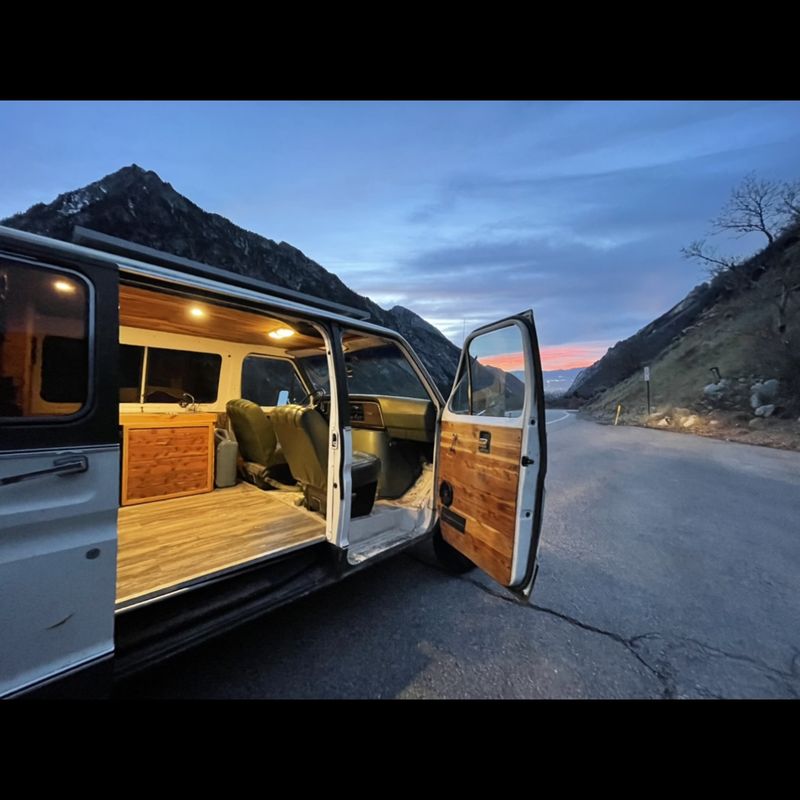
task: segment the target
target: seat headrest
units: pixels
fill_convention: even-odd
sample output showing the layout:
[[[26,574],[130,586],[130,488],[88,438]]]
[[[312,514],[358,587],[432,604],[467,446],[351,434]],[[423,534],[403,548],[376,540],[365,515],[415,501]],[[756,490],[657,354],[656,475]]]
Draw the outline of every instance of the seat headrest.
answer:
[[[277,406],[270,411],[270,418],[273,424],[284,425],[290,425],[297,428],[301,427],[304,414],[311,409],[307,407],[290,404],[289,405]]]

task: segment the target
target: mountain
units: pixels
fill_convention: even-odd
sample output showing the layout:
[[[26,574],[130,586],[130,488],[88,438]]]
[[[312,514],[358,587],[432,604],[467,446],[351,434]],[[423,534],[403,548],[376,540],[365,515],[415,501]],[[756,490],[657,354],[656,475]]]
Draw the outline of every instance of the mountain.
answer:
[[[584,368],[573,368],[575,369],[544,371],[543,373],[545,393],[551,395],[563,395],[571,388],[576,378],[583,372]]]
[[[274,241],[239,227],[220,215],[204,211],[153,172],[134,165],[123,168],[83,188],[62,194],[49,204],[39,203],[24,212],[0,221],[3,225],[63,240],[71,240],[73,228],[78,225],[143,245],[312,295],[369,311],[369,321],[398,331],[408,340],[445,396],[449,395],[460,351],[435,328],[409,309],[399,306],[386,310],[350,289],[336,276],[288,243]]]

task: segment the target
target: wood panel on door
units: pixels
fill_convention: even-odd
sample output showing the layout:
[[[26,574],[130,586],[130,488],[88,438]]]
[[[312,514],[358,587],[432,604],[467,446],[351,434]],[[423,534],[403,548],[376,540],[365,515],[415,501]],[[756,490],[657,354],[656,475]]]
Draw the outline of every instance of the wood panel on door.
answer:
[[[442,518],[442,500],[438,498],[443,538],[503,585],[510,584],[515,535],[517,495],[520,469],[522,429],[484,424],[477,417],[466,417],[468,422],[442,421],[440,445],[440,480],[445,480],[452,486],[453,498],[449,510],[465,520],[463,533]],[[480,436],[485,432],[490,434],[489,452],[480,452]]]

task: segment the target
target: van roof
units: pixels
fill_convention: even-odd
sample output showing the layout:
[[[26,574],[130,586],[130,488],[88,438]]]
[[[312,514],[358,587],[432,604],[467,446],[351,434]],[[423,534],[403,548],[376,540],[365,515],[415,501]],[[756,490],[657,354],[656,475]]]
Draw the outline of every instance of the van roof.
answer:
[[[369,315],[366,311],[314,297],[208,265],[175,256],[76,226],[79,238],[103,237],[126,248],[139,248],[139,257],[106,251],[97,247],[99,240],[93,238],[94,248],[0,225],[0,252],[5,244],[21,255],[41,259],[60,257],[77,262],[84,260],[98,265],[102,264],[132,274],[234,296],[272,305],[277,308],[304,316],[326,319],[344,326],[385,337],[402,344],[439,402],[444,403],[439,390],[422,361],[400,332],[366,320]],[[155,262],[152,254],[170,262],[162,264]]]
[[[74,226],[72,237],[72,242],[116,255],[132,257],[146,262],[174,268],[187,273],[222,280],[227,283],[267,292],[271,295],[303,303],[304,305],[327,309],[339,314],[365,320],[371,316],[367,311],[286,288],[272,283],[236,273],[197,261],[172,254],[80,226]]]
[[[0,226],[0,246],[4,238],[10,239],[13,243],[31,246],[33,250],[60,251],[66,255],[90,257],[123,268],[136,268],[150,265],[166,267],[180,272],[267,294],[274,298],[287,300],[294,304],[301,304],[308,309],[320,309],[336,315],[349,317],[359,320],[367,320],[371,316],[368,311],[300,292],[193,260],[182,257],[79,226],[74,226],[72,236],[73,243],[5,226]]]

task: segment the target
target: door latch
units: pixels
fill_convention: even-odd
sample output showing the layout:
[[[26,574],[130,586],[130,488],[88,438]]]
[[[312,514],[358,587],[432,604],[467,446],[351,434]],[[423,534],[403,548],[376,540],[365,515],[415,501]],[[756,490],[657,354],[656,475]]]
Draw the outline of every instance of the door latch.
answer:
[[[486,453],[490,452],[491,438],[491,433],[487,431],[480,431],[479,436],[479,444],[478,451],[481,452]]]

